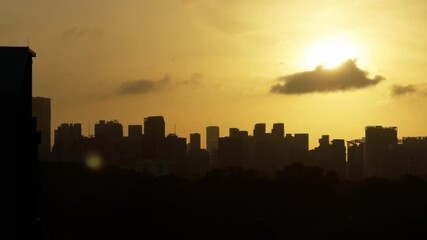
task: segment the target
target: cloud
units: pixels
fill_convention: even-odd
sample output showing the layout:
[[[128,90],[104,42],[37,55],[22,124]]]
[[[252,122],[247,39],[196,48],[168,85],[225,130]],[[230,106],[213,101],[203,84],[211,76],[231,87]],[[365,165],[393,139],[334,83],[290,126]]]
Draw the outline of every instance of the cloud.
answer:
[[[200,84],[200,80],[203,78],[203,74],[201,73],[193,73],[190,79],[185,81],[180,82],[185,85],[194,85],[192,86],[198,85]]]
[[[93,38],[103,36],[105,33],[105,29],[101,28],[83,28],[73,27],[71,28],[66,30],[62,33],[62,37],[64,38],[83,37],[89,37]]]
[[[410,84],[408,85],[394,85],[392,88],[392,95],[396,97],[397,97],[410,94],[415,93],[418,91],[417,87],[414,85]]]
[[[385,79],[383,76],[377,75],[372,78],[369,77],[367,72],[357,67],[356,60],[350,59],[340,64],[336,69],[326,69],[319,65],[315,70],[311,71],[299,72],[278,78],[279,81],[284,83],[277,83],[271,87],[270,92],[284,94],[302,94],[318,92],[319,93],[354,90],[374,86]]]
[[[119,95],[134,95],[147,94],[153,92],[164,90],[166,88],[170,85],[170,81],[169,77],[166,77],[160,80],[149,80],[145,79],[128,82],[124,83],[119,87],[118,92]]]

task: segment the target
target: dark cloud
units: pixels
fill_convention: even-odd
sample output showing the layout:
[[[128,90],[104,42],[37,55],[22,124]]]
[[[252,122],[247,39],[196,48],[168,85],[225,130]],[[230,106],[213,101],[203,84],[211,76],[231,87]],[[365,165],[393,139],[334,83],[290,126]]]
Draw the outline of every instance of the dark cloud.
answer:
[[[101,28],[82,28],[75,27],[68,29],[62,33],[62,37],[64,38],[83,37],[99,37],[104,35],[105,33],[105,29]]]
[[[120,95],[134,95],[147,94],[153,92],[160,91],[166,88],[170,85],[170,81],[169,77],[165,77],[164,79],[158,80],[150,80],[144,79],[131,82],[127,82],[122,84],[119,88],[118,93]]]
[[[278,78],[278,81],[285,83],[277,83],[271,87],[270,92],[274,93],[289,94],[302,94],[318,92],[331,92],[351,90],[359,89],[373,86],[386,79],[382,76],[378,75],[371,78],[368,77],[368,73],[357,67],[356,60],[349,59],[341,64],[336,69],[326,69],[321,66],[319,66],[313,71],[300,72]]]
[[[411,84],[409,85],[394,85],[392,88],[392,95],[397,97],[400,96],[406,95],[414,93],[418,92],[417,91],[417,89],[415,85],[411,85]]]

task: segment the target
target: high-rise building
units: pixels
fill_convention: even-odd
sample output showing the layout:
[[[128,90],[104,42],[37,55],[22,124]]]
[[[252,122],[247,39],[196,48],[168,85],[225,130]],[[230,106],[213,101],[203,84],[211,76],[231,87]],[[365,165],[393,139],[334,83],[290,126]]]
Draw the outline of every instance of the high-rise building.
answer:
[[[218,143],[218,164],[213,166],[214,168],[219,167],[219,168],[236,167],[253,168],[254,144],[253,137],[248,136],[248,131],[241,131],[236,128],[231,128],[230,131],[231,135],[229,137],[225,137],[219,138]]]
[[[37,129],[41,134],[41,142],[38,148],[38,160],[45,161],[50,160],[51,148],[51,101],[49,98],[39,97],[32,97],[32,116],[36,118],[37,122]]]
[[[272,135],[276,138],[280,138],[280,139],[284,138],[285,133],[284,128],[284,124],[282,123],[274,123],[273,126],[272,131]]]
[[[364,150],[364,139],[360,139],[362,140],[356,140],[348,141],[347,144],[347,179],[354,181],[358,181],[362,179],[363,175]]]
[[[4,181],[4,187],[2,196],[6,204],[2,205],[2,213],[6,221],[4,227],[8,232],[2,235],[8,236],[12,239],[38,239],[36,223],[37,216],[36,209],[36,183],[38,183],[37,177],[37,146],[40,141],[40,136],[36,129],[36,122],[32,115],[32,58],[37,56],[29,47],[0,47],[0,89],[1,115],[0,119],[2,143],[1,145],[2,163],[2,173]]]
[[[100,139],[121,139],[123,136],[123,125],[116,121],[110,121],[100,120],[99,122],[95,124],[95,138]]]
[[[397,127],[368,126],[365,130],[365,149],[364,154],[365,154],[363,167],[364,166],[363,174],[364,178],[375,176],[391,177],[392,173],[393,158],[395,155],[398,143],[397,132]]]
[[[82,157],[82,129],[80,123],[73,124],[63,123],[54,131],[54,144],[52,150],[52,159],[56,161],[70,162],[75,161],[80,161]]]
[[[218,150],[218,141],[220,133],[220,130],[218,126],[208,126],[206,129],[206,147],[209,152],[212,153],[214,148],[215,149]]]
[[[257,125],[256,123],[253,131],[253,135],[255,139],[256,140],[260,139],[264,137],[266,133],[266,124],[264,123],[257,123]]]
[[[229,136],[231,137],[235,137],[239,135],[240,130],[237,128],[229,128]]]
[[[142,125],[129,125],[128,128],[128,135],[129,139],[142,139]]]
[[[201,146],[200,141],[201,143],[201,137],[199,133],[194,133],[190,134],[190,149],[188,150],[193,151],[195,151],[200,150]]]
[[[302,151],[308,152],[309,148],[309,134],[303,133],[298,133],[294,135],[294,147],[297,149],[304,150]]]
[[[165,136],[165,122],[163,117],[161,116],[151,116],[144,119],[144,135],[147,139],[151,139],[156,141],[160,141],[164,140]]]

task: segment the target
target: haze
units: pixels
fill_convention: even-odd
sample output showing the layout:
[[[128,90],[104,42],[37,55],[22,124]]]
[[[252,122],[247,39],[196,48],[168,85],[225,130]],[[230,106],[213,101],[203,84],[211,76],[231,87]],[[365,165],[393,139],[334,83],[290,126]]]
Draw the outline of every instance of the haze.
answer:
[[[311,147],[316,146],[317,139],[323,134],[330,134],[332,138],[354,139],[364,135],[364,127],[368,125],[398,126],[400,136],[427,136],[426,89],[425,79],[427,62],[427,2],[419,0],[395,1],[333,1],[319,0],[309,2],[268,0],[263,1],[247,0],[127,0],[55,1],[3,0],[0,4],[0,45],[29,45],[37,54],[33,66],[33,95],[52,98],[52,129],[64,122],[82,122],[85,135],[89,126],[101,119],[118,119],[123,125],[141,124],[145,116],[160,115],[165,116],[167,132],[174,132],[174,124],[178,135],[185,136],[192,132],[204,133],[207,125],[221,126],[221,135],[225,135],[231,126],[251,131],[256,122],[265,122],[270,130],[274,122],[285,122],[285,132],[310,132]],[[335,70],[314,66],[310,51],[323,43],[328,38],[357,48],[357,60],[349,60]]]

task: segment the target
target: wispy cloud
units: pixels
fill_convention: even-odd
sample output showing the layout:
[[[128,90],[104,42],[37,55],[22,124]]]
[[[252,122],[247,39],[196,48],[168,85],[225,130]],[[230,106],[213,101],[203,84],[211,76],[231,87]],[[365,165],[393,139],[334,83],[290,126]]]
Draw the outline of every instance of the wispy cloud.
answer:
[[[161,91],[167,88],[171,83],[169,77],[166,77],[160,80],[155,80],[143,79],[124,83],[119,87],[118,92],[119,95],[136,95],[147,94],[153,92]]]
[[[415,85],[410,84],[408,85],[394,85],[392,88],[392,95],[396,97],[402,96],[410,94],[416,93],[418,90]]]
[[[182,81],[181,83],[185,85],[190,85],[195,86],[200,84],[203,77],[203,74],[201,73],[193,73],[190,78],[189,80]]]
[[[299,72],[278,78],[279,83],[276,84],[271,87],[270,92],[284,94],[301,94],[314,93],[316,92],[321,93],[353,90],[365,88],[377,85],[379,83],[385,79],[382,75],[377,75],[372,78],[370,78],[367,72],[359,68],[356,64],[356,60],[349,59],[341,64],[335,69],[327,69],[321,66],[319,66],[312,71]]]

